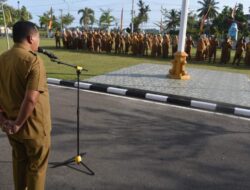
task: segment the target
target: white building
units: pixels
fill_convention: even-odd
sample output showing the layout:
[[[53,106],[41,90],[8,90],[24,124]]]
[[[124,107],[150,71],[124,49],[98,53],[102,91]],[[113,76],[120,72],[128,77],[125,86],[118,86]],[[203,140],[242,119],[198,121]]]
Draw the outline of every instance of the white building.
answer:
[[[6,35],[5,34],[5,27],[4,26],[0,26],[0,36]],[[7,27],[7,31],[10,36],[12,34],[12,30],[11,29]]]

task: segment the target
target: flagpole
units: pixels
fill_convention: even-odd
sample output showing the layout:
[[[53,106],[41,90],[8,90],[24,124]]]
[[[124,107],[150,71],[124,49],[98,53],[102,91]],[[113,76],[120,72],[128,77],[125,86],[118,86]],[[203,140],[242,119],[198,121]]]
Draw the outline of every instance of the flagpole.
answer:
[[[132,16],[131,29],[131,33],[135,32],[134,31],[134,22],[133,24],[134,20],[134,0],[132,0]]]
[[[163,27],[162,14],[163,8],[161,4],[161,15],[160,28],[160,33],[163,33]]]
[[[175,55],[175,58],[172,63],[173,65],[172,69],[169,70],[169,72],[168,77],[172,79],[179,79],[186,80],[190,79],[190,77],[185,70],[186,61],[187,53],[185,53],[184,48],[185,50],[186,32],[187,28],[188,12],[189,0],[183,0],[182,3],[181,19],[179,36],[178,51]]]
[[[123,9],[122,7],[121,16],[120,27],[120,31],[124,30],[123,29]]]

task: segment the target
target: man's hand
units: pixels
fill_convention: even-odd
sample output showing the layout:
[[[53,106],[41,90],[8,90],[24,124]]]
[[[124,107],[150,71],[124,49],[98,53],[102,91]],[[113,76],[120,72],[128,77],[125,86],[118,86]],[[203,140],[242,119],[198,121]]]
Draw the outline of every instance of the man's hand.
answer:
[[[2,131],[6,132],[8,135],[12,135],[17,133],[21,128],[21,127],[22,126],[16,125],[15,121],[9,120],[7,120],[3,123],[2,127]]]

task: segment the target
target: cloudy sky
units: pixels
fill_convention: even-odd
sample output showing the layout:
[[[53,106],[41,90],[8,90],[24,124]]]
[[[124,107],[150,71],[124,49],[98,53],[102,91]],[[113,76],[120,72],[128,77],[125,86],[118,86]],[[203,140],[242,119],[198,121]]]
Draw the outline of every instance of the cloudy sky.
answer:
[[[131,18],[132,0],[71,0],[19,0],[19,6],[26,6],[28,10],[32,13],[33,18],[33,22],[38,23],[38,16],[49,10],[51,6],[55,12],[55,15],[58,16],[60,15],[60,9],[62,9],[64,14],[69,13],[73,15],[75,19],[73,26],[79,26],[79,20],[81,15],[77,14],[78,10],[87,7],[92,8],[95,12],[95,17],[98,19],[101,13],[100,9],[106,9],[110,8],[112,10],[112,14],[120,21],[121,10],[123,7],[124,11],[124,27],[127,27],[129,25]],[[142,27],[148,28],[155,27],[154,23],[159,22],[161,18],[161,7],[169,9],[181,9],[182,0],[142,0],[150,6],[151,11],[149,14],[149,22]],[[216,0],[221,3],[217,6],[221,9],[226,6],[234,7],[237,2],[243,3],[245,13],[248,13],[248,7],[250,7],[250,0]],[[190,10],[197,10],[201,6],[196,2],[199,0],[190,0]],[[7,0],[6,3],[18,9],[18,0]],[[134,0],[135,2],[135,10],[137,15],[137,6],[136,4],[138,0]]]

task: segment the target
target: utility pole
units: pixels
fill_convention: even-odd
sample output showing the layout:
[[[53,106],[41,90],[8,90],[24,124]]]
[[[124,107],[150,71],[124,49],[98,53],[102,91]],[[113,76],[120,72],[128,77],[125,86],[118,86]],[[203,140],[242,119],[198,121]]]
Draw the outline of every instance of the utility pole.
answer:
[[[163,6],[161,4],[161,15],[160,28],[160,32],[162,35],[163,31],[163,19],[162,21],[163,17]]]
[[[18,15],[20,21],[20,1],[17,1],[18,5]]]
[[[9,39],[7,26],[5,14],[4,10],[4,6],[3,5],[4,1],[0,1],[2,11],[4,24],[5,32],[7,43],[7,48],[10,49]]]
[[[131,33],[135,32],[134,31],[134,22],[133,24],[134,18],[134,0],[132,0],[132,13],[131,11],[132,16],[131,29]]]
[[[61,32],[63,29],[63,18],[62,20],[63,16],[63,11],[64,10],[60,9],[59,10],[61,14]]]

